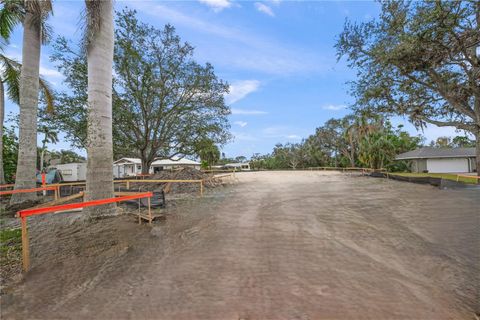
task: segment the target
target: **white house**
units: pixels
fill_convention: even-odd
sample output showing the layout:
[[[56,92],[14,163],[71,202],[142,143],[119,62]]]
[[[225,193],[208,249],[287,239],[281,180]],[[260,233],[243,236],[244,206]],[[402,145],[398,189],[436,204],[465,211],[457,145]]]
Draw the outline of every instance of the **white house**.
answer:
[[[412,172],[423,173],[421,172],[438,173],[464,173],[475,172],[477,171],[476,162],[475,148],[439,148],[425,147],[397,155],[395,160],[409,160],[411,163],[411,168]]]
[[[188,167],[200,170],[201,166],[202,165],[198,162],[184,158],[181,159],[177,157],[173,157],[172,159],[160,159],[156,160],[151,164],[150,169],[150,173],[154,173],[158,172],[162,170],[167,170],[171,169]]]
[[[122,158],[115,161],[113,165],[113,173],[115,178],[120,178],[134,176],[141,174],[142,168],[141,159],[137,158]],[[171,159],[158,159],[154,161],[151,165],[149,169],[150,174],[156,173],[162,170],[166,170],[184,167],[188,167],[200,170],[200,163],[195,161],[183,158],[174,157]]]
[[[115,178],[120,178],[134,176],[141,173],[142,171],[141,159],[137,158],[122,158],[113,162],[113,173]]]
[[[224,167],[228,169],[245,170],[250,170],[250,166],[249,163],[228,163],[223,166]]]

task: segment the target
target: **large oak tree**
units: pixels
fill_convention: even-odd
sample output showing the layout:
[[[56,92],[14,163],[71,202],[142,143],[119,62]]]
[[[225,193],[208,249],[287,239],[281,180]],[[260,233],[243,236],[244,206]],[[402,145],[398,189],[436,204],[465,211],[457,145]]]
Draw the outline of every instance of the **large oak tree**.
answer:
[[[194,48],[187,43],[183,43],[172,26],[167,25],[161,30],[138,21],[135,11],[127,10],[117,13],[115,35],[113,94],[113,133],[114,153],[116,157],[128,156],[142,158],[142,169],[146,174],[151,163],[158,157],[169,157],[195,154],[195,145],[206,138],[217,144],[225,143],[230,137],[228,132],[229,126],[227,117],[231,112],[224,100],[224,94],[228,93],[228,84],[217,78],[210,64],[201,65],[193,60]],[[86,109],[86,75],[85,56],[76,50],[65,39],[61,38],[54,44],[55,52],[52,59],[64,75],[71,91],[58,94],[60,101],[55,120],[58,126],[77,147],[85,147]]]
[[[358,80],[353,83],[353,92],[357,97],[356,109],[368,109],[389,115],[399,115],[408,116],[411,122],[420,127],[427,123],[439,126],[452,126],[472,134],[476,139],[477,171],[480,176],[480,58],[477,49],[480,45],[480,1],[415,1],[409,2],[396,0],[383,2],[380,18],[367,23],[355,24],[347,21],[336,46],[339,58],[346,57],[352,67],[358,69]]]

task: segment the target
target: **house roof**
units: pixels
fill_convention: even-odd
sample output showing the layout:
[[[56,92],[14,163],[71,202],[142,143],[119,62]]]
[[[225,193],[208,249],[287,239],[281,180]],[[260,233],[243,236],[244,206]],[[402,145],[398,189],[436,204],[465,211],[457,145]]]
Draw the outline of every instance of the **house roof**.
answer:
[[[184,158],[180,159],[178,157],[174,157],[171,159],[160,159],[156,160],[151,164],[154,166],[173,165],[200,165],[200,163],[189,159]]]
[[[137,158],[122,158],[113,162],[115,164],[121,164],[126,163],[137,164],[141,164],[141,159]]]
[[[159,159],[152,162],[152,165],[158,166],[169,165],[200,165],[200,163],[195,161],[184,158],[181,159],[177,157],[173,157],[172,159]],[[115,163],[113,164],[125,164],[123,163],[132,164],[141,164],[141,159],[137,158],[122,158],[113,162]]]
[[[424,147],[397,155],[395,159],[398,160],[416,159],[439,158],[455,158],[476,157],[476,148],[440,148]]]

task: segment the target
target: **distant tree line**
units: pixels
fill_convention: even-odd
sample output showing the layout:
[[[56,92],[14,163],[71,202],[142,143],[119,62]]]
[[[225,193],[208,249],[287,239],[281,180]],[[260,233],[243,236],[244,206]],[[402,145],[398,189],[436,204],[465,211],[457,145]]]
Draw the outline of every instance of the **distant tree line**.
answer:
[[[457,136],[452,138],[447,136],[437,138],[435,141],[431,141],[429,146],[431,147],[446,148],[474,148],[476,145],[476,141],[471,139],[467,136]]]
[[[348,115],[339,119],[332,118],[316,129],[315,133],[298,143],[277,144],[271,153],[265,155],[253,154],[250,164],[253,169],[293,169],[328,166],[333,167],[364,167],[377,169],[384,168],[391,170],[407,170],[407,164],[403,162],[394,162],[395,155],[420,147],[425,140],[421,135],[413,136],[406,132],[401,125],[395,128],[388,120],[380,116],[361,114],[363,115]]]

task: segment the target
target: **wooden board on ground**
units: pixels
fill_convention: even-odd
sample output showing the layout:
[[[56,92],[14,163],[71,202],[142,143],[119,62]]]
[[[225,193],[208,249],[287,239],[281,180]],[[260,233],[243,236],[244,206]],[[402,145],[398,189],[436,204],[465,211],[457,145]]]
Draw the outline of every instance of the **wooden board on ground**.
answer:
[[[167,183],[163,190],[165,193],[169,193],[171,190],[171,183]]]
[[[154,213],[152,212],[150,216],[149,215],[147,212],[140,212],[136,211],[131,213],[137,217],[140,224],[142,219],[149,222],[150,223],[154,220],[158,218],[164,218],[165,216],[162,212],[158,212]]]
[[[117,196],[126,196],[138,194],[140,194],[143,192],[131,192],[125,191],[127,192],[121,191],[118,191],[114,192],[114,195]]]
[[[84,194],[85,193],[81,192],[80,193],[65,197],[60,198],[56,200],[44,203],[41,204],[31,208],[32,209],[48,207],[57,205],[76,199],[84,196]]]

